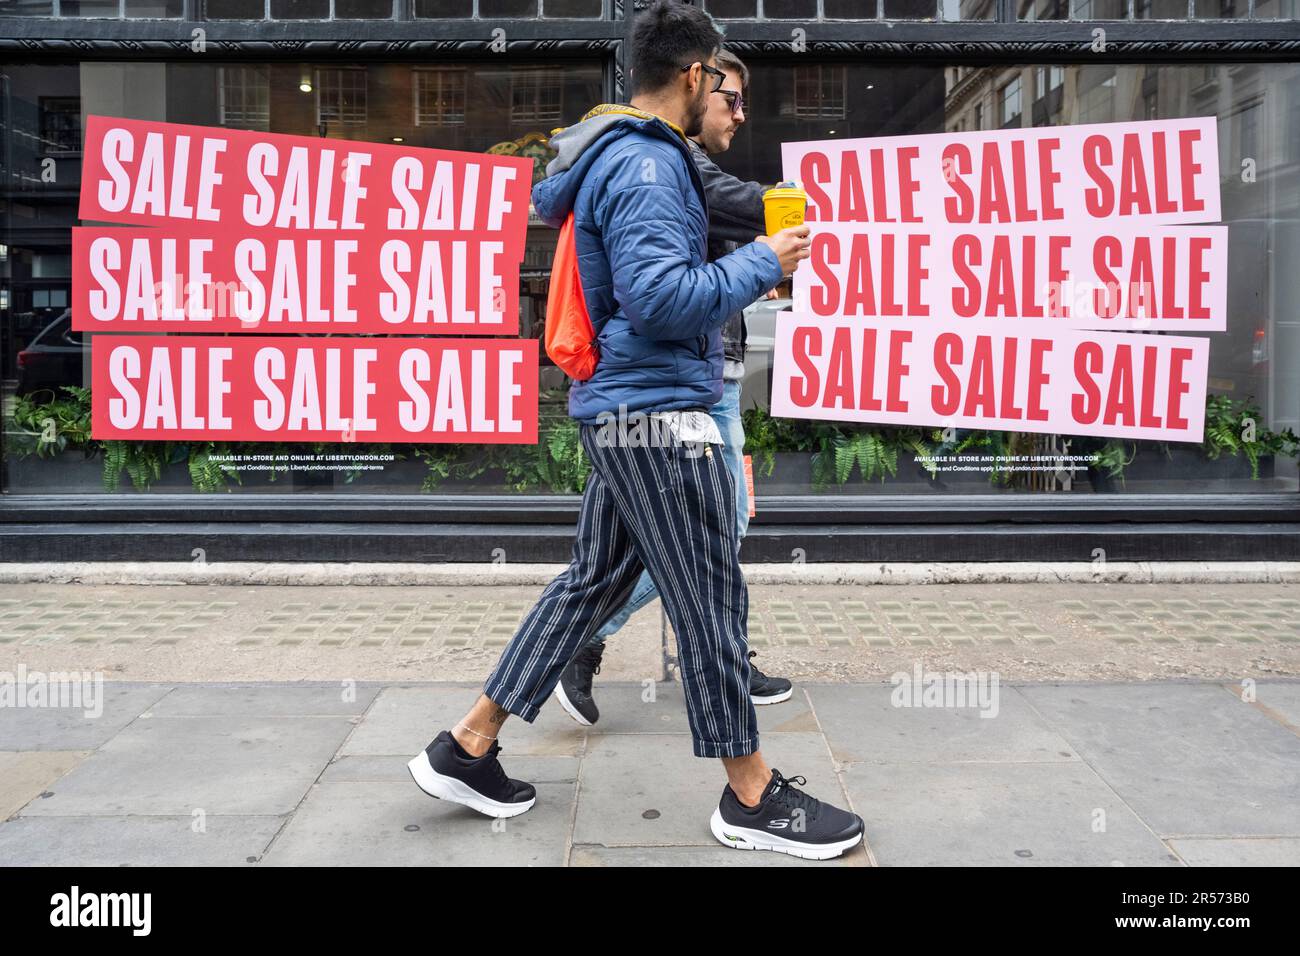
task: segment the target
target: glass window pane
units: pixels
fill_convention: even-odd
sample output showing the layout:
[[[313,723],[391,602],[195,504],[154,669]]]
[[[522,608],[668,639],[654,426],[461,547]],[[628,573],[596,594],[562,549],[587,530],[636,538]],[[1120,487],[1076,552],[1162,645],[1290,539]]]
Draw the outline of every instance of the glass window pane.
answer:
[[[536,17],[538,13],[538,7],[537,0],[479,0],[479,13],[481,17],[488,18],[517,17]]]
[[[996,5],[995,0],[942,0],[943,18],[948,21],[968,21],[991,20],[996,17]]]
[[[1074,0],[1073,18],[1079,20],[1119,20],[1128,19],[1127,0]]]
[[[757,10],[757,0],[706,0],[705,9],[713,16],[720,19],[733,18],[752,18],[756,16]]]
[[[1256,0],[1254,13],[1255,19],[1300,19],[1300,0]]]
[[[884,0],[884,19],[893,19],[930,20],[936,18],[937,8],[936,0]]]
[[[53,5],[52,0],[0,0],[0,16],[9,17],[29,16],[36,17],[48,17],[53,15]]]
[[[543,15],[549,18],[599,18],[603,12],[602,0],[543,0]]]
[[[329,0],[271,0],[271,16],[276,19],[290,20],[295,19],[329,19]]]
[[[1194,17],[1200,19],[1230,19],[1237,18],[1246,19],[1248,11],[1248,5],[1247,0],[1194,0]]]
[[[120,18],[120,7],[119,0],[64,0],[60,8],[62,16],[86,18]]]
[[[1135,0],[1134,12],[1136,20],[1151,19],[1184,20],[1189,16],[1189,8],[1187,0]]]
[[[420,18],[448,18],[471,17],[473,9],[473,0],[415,0],[415,17]]]
[[[393,17],[394,8],[393,0],[335,0],[335,18],[340,19],[389,19]]]
[[[90,387],[89,341],[70,331],[71,230],[77,223],[83,114],[92,113],[302,135],[523,156],[531,160],[534,181],[545,175],[551,129],[575,122],[604,96],[603,67],[599,61],[504,62],[489,56],[479,61],[435,64],[97,62],[58,67],[6,64],[7,96],[0,100],[0,177],[5,193],[0,215],[0,398],[6,414],[2,444],[6,493],[105,493],[103,443],[75,436],[64,452],[41,456],[34,452],[41,430],[14,423],[13,412],[31,424],[48,418],[55,402],[74,419],[90,405],[64,388]],[[567,416],[567,379],[543,356],[539,372],[542,448],[549,464],[538,470],[539,446],[430,445],[369,446],[362,442],[325,446],[321,454],[352,452],[381,455],[378,469],[312,465],[300,457],[315,453],[310,445],[286,443],[274,470],[248,462],[247,455],[271,451],[266,443],[235,444],[228,450],[239,458],[214,484],[238,494],[272,494],[294,491],[369,494],[486,493],[577,493],[582,479],[571,420]],[[556,232],[533,219],[528,227],[520,276],[520,325],[523,338],[542,337]],[[137,469],[147,479],[138,492],[125,471],[113,477],[114,494],[179,494],[199,490],[189,469],[190,455],[212,451],[212,442],[174,444],[156,479]],[[53,162],[58,189],[40,178],[45,162]],[[143,454],[155,453],[164,443],[143,443]]]
[[[1069,18],[1069,0],[1018,0],[1019,20],[1063,20]]]
[[[817,7],[816,0],[763,0],[763,14],[770,19],[815,19],[817,14]]]
[[[207,19],[263,19],[265,15],[265,0],[203,0]]]
[[[829,19],[876,19],[877,7],[877,0],[824,0],[824,8],[825,16]]]
[[[183,7],[182,0],[125,0],[125,10],[127,18],[151,18],[155,19],[168,18],[180,18],[183,14]]]

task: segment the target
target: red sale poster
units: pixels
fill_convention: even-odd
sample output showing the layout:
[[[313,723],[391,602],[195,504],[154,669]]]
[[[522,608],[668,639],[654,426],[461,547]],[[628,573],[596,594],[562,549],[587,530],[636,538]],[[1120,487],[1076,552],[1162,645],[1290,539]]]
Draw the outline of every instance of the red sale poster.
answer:
[[[526,235],[532,165],[529,159],[93,116],[87,121],[80,217],[97,225],[73,229],[73,329],[92,333],[92,436],[103,439],[535,443],[537,439],[537,341],[503,338],[519,332],[519,270]],[[494,335],[484,340],[417,338],[430,335]]]
[[[1227,330],[1228,234],[1219,219],[1217,123],[1213,117],[783,144],[784,174],[807,190],[812,254],[794,273],[794,312],[783,315],[776,332],[772,412],[787,417],[1195,442],[1202,441],[1210,340],[1185,334]]]
[[[93,434],[108,439],[213,439],[217,440],[530,443],[537,442],[537,341],[387,338],[164,336],[98,336],[93,347]]]
[[[1206,338],[1060,330],[1036,334],[1022,332],[1011,322],[978,320],[917,323],[904,319],[816,318],[783,312],[777,325],[772,404],[773,416],[832,420],[1183,441],[1199,441],[1202,435],[1209,342]]]

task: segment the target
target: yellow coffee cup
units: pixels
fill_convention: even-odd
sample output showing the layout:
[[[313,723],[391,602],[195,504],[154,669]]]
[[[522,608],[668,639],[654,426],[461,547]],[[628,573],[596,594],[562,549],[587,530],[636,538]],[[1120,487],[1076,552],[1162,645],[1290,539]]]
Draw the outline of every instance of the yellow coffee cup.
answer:
[[[766,231],[770,236],[783,229],[804,224],[808,195],[798,185],[783,183],[763,193]]]

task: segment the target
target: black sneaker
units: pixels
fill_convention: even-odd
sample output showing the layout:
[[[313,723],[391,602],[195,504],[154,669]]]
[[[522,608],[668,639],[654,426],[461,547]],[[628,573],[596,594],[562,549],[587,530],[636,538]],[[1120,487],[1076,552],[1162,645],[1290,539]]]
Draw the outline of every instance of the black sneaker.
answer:
[[[752,702],[756,705],[774,704],[786,701],[792,696],[792,683],[787,679],[767,676],[753,664],[752,660],[756,655],[757,651],[749,650],[748,655],[750,662],[749,690]]]
[[[563,708],[576,722],[585,726],[595,725],[600,716],[592,695],[593,676],[599,673],[604,647],[604,643],[590,643],[577,653],[564,670],[555,690],[556,697]]]
[[[807,783],[801,775],[786,779],[775,769],[757,807],[749,808],[741,804],[728,784],[725,788],[718,809],[711,815],[711,829],[717,840],[730,847],[746,850],[770,850],[808,859],[822,860],[837,857],[863,839],[864,823],[859,816],[818,800],[793,785]]]
[[[462,804],[491,817],[506,818],[524,813],[535,804],[536,789],[528,783],[508,778],[498,759],[501,748],[495,740],[487,753],[478,758],[469,757],[448,731],[443,731],[421,753],[416,755],[407,765],[412,777],[421,790],[433,797]]]

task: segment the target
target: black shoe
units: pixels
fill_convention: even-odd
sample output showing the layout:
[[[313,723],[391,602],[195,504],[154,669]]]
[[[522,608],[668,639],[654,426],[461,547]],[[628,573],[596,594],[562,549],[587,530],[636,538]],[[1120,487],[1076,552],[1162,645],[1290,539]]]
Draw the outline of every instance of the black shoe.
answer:
[[[565,668],[555,690],[556,697],[563,708],[576,722],[585,726],[594,725],[599,718],[599,712],[592,696],[592,686],[593,676],[599,673],[604,649],[604,643],[590,643],[579,651]]]
[[[436,798],[460,803],[491,817],[504,818],[516,816],[530,809],[535,804],[536,792],[532,785],[508,778],[498,759],[502,747],[494,741],[488,752],[479,758],[469,757],[448,731],[443,731],[419,754],[408,762],[408,769],[417,785],[427,794]]]
[[[788,679],[767,676],[751,662],[758,652],[751,650],[747,653],[750,660],[749,692],[754,705],[774,704],[786,701],[792,696],[792,684]]]
[[[775,769],[757,807],[749,808],[741,804],[729,785],[725,787],[720,803],[711,820],[711,830],[718,841],[733,848],[749,850],[770,850],[808,859],[829,859],[838,856],[862,840],[865,825],[859,816],[818,800],[793,785],[807,783],[802,776],[786,779]]]

